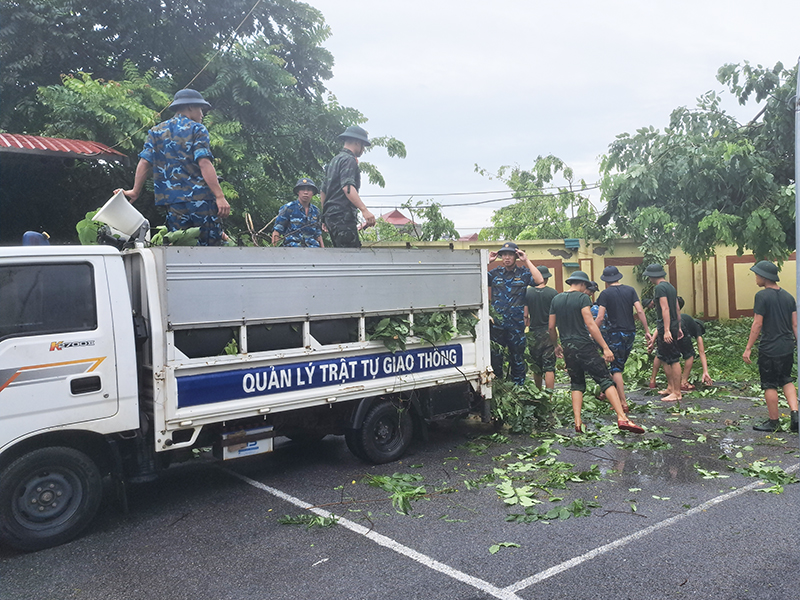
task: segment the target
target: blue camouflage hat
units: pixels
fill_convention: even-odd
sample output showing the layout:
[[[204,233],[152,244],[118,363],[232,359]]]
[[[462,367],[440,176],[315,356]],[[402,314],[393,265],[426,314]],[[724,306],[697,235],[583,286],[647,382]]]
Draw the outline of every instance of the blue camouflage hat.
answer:
[[[293,187],[293,192],[296,196],[298,193],[300,188],[305,187],[311,187],[315,195],[319,194],[319,190],[315,183],[309,178],[304,177],[298,180],[294,188]]]
[[[210,109],[211,105],[206,101],[203,98],[200,92],[192,89],[181,89],[175,95],[173,101],[169,106],[169,108],[176,108],[181,106],[196,105],[201,106],[206,109]]]
[[[517,244],[513,242],[505,242],[502,246],[497,252],[498,255],[502,253],[512,253],[516,255],[518,248]]]

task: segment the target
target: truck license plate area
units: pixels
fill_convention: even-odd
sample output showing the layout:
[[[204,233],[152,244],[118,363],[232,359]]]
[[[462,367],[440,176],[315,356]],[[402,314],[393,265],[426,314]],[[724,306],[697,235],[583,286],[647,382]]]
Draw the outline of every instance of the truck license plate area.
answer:
[[[265,453],[273,451],[274,432],[272,426],[265,426],[265,427],[243,430],[233,432],[223,433],[221,438],[222,460],[228,460],[253,455]]]

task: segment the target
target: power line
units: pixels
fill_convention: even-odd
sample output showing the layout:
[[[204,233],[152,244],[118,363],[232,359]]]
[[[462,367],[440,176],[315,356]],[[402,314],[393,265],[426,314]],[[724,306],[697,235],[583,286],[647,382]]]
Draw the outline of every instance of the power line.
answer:
[[[400,197],[407,197],[428,196],[432,197],[453,196],[474,195],[503,193],[507,193],[508,190],[499,190],[495,191],[456,192],[442,193],[431,193],[425,194],[421,193],[409,194],[377,194],[361,195],[362,198],[377,198],[381,197],[385,198]],[[559,189],[563,189],[565,186],[546,186],[538,189],[544,190]],[[599,186],[599,183],[594,183],[582,189],[593,189]]]
[[[562,189],[558,192],[537,194],[527,194],[470,202],[450,204],[439,204],[443,208],[474,206],[512,200],[517,200],[555,196],[564,195],[599,189],[601,184],[597,183],[590,186],[585,187],[580,190],[575,191]],[[371,209],[398,208],[396,203],[391,205],[370,205],[366,207]],[[423,204],[418,206],[412,206],[411,209],[425,208],[431,204]],[[371,197],[365,195],[364,198]]]

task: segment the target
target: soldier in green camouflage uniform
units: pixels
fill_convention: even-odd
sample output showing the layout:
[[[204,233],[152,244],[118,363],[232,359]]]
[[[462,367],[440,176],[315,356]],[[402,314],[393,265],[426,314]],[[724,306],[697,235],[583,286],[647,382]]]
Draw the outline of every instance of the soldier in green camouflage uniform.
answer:
[[[528,346],[536,385],[541,388],[543,376],[546,390],[553,391],[555,382],[555,371],[556,359],[554,346],[550,339],[548,326],[551,300],[559,293],[554,289],[547,286],[547,280],[552,276],[547,266],[539,266],[538,268],[544,279],[542,283],[528,288],[525,295],[526,314],[525,319],[529,330],[527,336]]]
[[[550,339],[555,345],[560,334],[562,344],[556,347],[556,355],[564,357],[570,378],[572,403],[575,420],[575,431],[582,432],[581,412],[583,397],[586,388],[585,375],[590,375],[605,393],[617,416],[619,429],[644,434],[644,429],[630,421],[625,414],[606,363],[612,361],[614,357],[602,336],[591,314],[591,299],[584,293],[591,282],[585,272],[575,271],[566,282],[571,288],[556,296],[551,303],[549,322]],[[592,340],[603,350],[603,357],[599,355],[596,347]]]
[[[371,145],[366,131],[359,126],[350,126],[338,137],[344,141],[343,150],[327,165],[325,178],[320,195],[320,199],[323,209],[323,221],[329,233],[334,247],[360,248],[361,244],[358,233],[357,211],[361,211],[366,222],[365,228],[375,225],[375,217],[365,206],[359,195],[361,181],[357,158],[361,156],[367,146]]]

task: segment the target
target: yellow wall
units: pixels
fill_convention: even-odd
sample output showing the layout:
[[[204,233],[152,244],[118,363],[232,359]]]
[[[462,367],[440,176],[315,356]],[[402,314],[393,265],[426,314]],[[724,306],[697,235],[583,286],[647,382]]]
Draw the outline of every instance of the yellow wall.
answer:
[[[668,281],[673,284],[686,303],[684,312],[707,319],[726,319],[752,315],[753,297],[758,290],[754,275],[749,269],[755,262],[753,255],[736,256],[736,248],[720,246],[715,257],[707,261],[692,263],[690,257],[679,250],[674,250],[666,267]],[[635,241],[617,240],[612,247],[595,242],[580,240],[580,247],[576,250],[566,249],[563,239],[553,240],[522,240],[517,242],[536,265],[546,264],[553,274],[550,285],[560,291],[564,289],[564,280],[575,270],[583,270],[604,289],[604,283],[599,279],[605,266],[615,264],[623,275],[622,283],[634,286],[641,297],[643,284],[635,279],[634,268],[643,261]],[[796,284],[796,264],[794,253],[782,266],[779,285],[795,296]],[[454,249],[484,248],[490,250],[498,250],[502,242],[496,241],[452,242]],[[417,243],[414,245],[427,247],[448,247],[448,242]],[[404,243],[378,243],[379,246],[404,246]],[[577,263],[578,267],[566,266]]]

